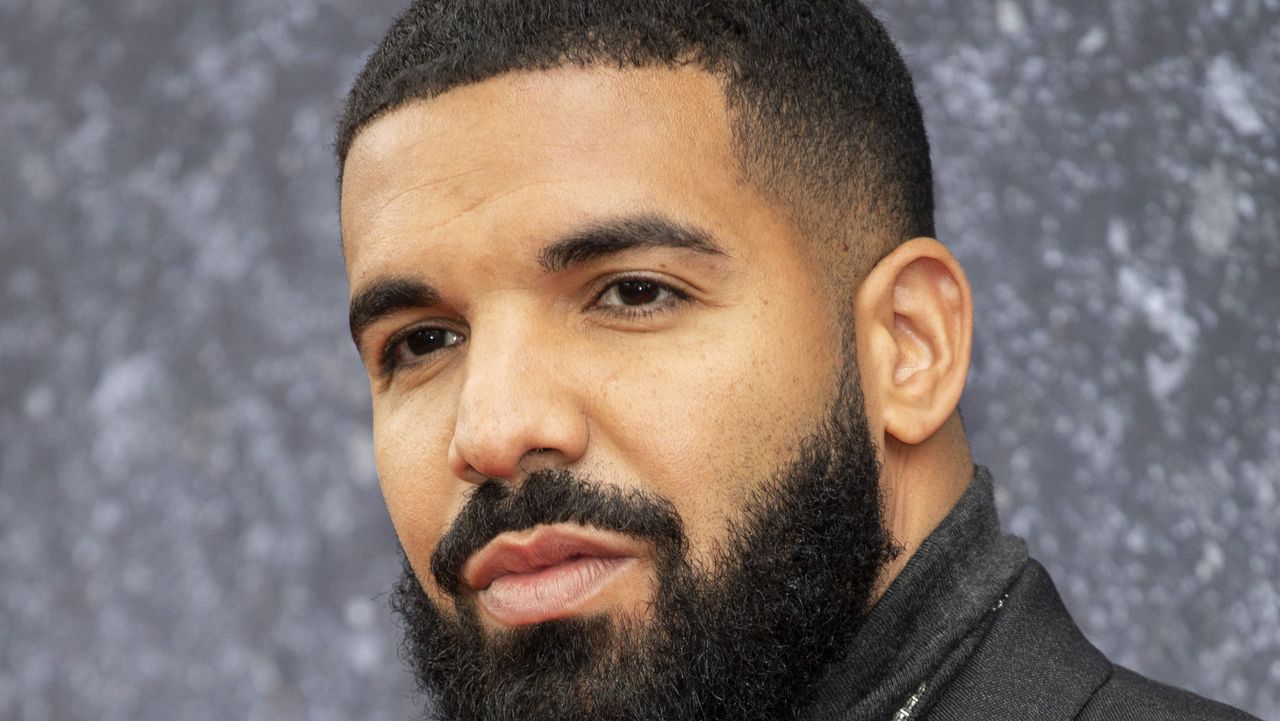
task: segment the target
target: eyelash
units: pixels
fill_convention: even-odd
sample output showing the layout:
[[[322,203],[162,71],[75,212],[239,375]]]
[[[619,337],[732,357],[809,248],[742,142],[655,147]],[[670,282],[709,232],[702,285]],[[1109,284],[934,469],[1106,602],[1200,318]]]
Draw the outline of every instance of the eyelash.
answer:
[[[626,319],[644,319],[669,311],[688,301],[690,295],[671,284],[650,276],[642,275],[627,275],[609,279],[593,298],[592,306]],[[601,299],[612,290],[628,282],[650,283],[669,295],[665,298],[640,307],[630,306],[599,306]]]
[[[396,371],[403,367],[415,364],[400,363],[397,359],[398,350],[413,334],[424,331],[437,330],[455,334],[461,339],[465,339],[465,334],[431,323],[408,327],[393,334],[387,341],[383,349],[380,360],[380,365],[384,376],[389,377],[393,376]],[[421,358],[426,358],[436,355],[441,351],[435,351]]]
[[[649,318],[672,310],[688,301],[689,297],[687,293],[670,284],[645,275],[630,275],[612,278],[593,296],[592,308],[629,320],[639,320]],[[627,282],[653,283],[660,291],[668,294],[666,298],[641,307],[635,307],[622,305],[597,307],[601,299],[612,290]],[[435,329],[456,334],[465,341],[464,334],[433,324],[426,324],[409,327],[397,332],[388,339],[381,354],[380,363],[384,375],[390,377],[400,368],[410,365],[399,363],[396,358],[400,345],[415,333]],[[441,351],[435,351],[422,358],[434,356]]]

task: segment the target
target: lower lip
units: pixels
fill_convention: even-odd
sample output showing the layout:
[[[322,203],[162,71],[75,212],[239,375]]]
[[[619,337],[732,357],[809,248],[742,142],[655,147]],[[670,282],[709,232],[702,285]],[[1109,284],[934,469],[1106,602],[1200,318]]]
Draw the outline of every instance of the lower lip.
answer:
[[[563,562],[531,573],[511,574],[497,578],[485,589],[479,592],[479,599],[492,618],[502,625],[513,626],[532,624],[575,615],[617,577],[637,562],[636,558],[616,558],[584,557]]]

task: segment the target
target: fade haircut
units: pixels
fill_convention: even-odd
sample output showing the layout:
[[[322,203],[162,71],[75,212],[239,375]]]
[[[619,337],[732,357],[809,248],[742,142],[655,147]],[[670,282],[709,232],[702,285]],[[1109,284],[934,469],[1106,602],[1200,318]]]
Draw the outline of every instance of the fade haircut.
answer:
[[[843,258],[838,273],[860,272],[903,240],[933,234],[933,192],[928,140],[909,71],[886,30],[865,5],[853,0],[417,0],[391,26],[357,77],[338,123],[336,148],[340,176],[356,133],[372,120],[414,99],[428,99],[454,88],[515,71],[544,70],[565,66],[634,68],[695,66],[717,76],[724,91],[739,174],[784,211],[804,237],[822,239],[823,252]]]

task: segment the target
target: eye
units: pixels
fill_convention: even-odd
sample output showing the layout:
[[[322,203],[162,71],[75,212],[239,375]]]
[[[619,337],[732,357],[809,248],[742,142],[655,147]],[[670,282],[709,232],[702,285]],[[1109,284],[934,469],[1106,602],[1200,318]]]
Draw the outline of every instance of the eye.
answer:
[[[388,372],[398,367],[415,364],[440,351],[457,344],[463,340],[460,334],[444,328],[434,327],[420,327],[409,329],[394,337],[388,342],[384,359],[384,366]]]
[[[597,306],[641,310],[656,306],[661,307],[684,298],[682,294],[668,286],[654,280],[645,278],[627,278],[610,283],[597,299]]]

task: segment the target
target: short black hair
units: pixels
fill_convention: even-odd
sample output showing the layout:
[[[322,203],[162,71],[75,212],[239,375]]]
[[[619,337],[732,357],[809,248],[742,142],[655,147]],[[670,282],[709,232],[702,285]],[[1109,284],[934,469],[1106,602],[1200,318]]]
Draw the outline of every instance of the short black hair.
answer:
[[[732,122],[733,142],[743,176],[778,201],[806,234],[818,233],[847,251],[852,239],[875,257],[908,238],[934,235],[932,173],[926,132],[910,73],[886,29],[865,5],[854,0],[415,0],[391,27],[356,78],[338,123],[336,143],[339,178],[355,135],[365,124],[409,101],[430,98],[453,88],[511,72],[568,66],[659,67],[697,66],[720,78]]]

